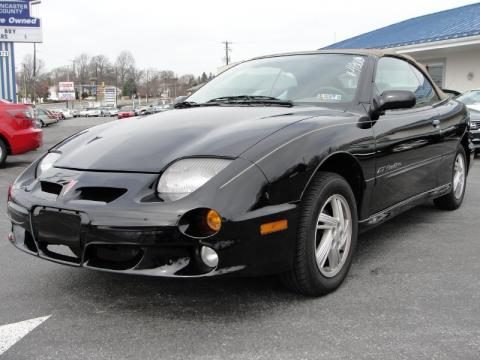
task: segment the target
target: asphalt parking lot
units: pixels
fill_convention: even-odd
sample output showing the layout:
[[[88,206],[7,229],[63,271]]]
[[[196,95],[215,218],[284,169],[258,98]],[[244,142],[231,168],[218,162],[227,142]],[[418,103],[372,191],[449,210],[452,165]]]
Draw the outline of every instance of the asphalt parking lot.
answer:
[[[347,280],[339,290],[326,297],[315,299],[301,297],[285,291],[275,278],[237,279],[177,280],[115,275],[67,267],[40,260],[15,249],[8,242],[9,223],[5,216],[7,187],[24,168],[43,152],[37,151],[26,155],[8,158],[6,168],[0,170],[0,200],[3,205],[0,216],[0,325],[51,315],[48,319],[3,354],[2,359],[315,359],[480,359],[480,241],[478,219],[480,208],[480,161],[477,160],[468,180],[467,194],[462,208],[454,212],[443,212],[428,203],[400,216],[376,229],[361,236],[356,257]],[[111,120],[100,118],[77,118],[46,128],[44,132],[45,149],[76,131]]]

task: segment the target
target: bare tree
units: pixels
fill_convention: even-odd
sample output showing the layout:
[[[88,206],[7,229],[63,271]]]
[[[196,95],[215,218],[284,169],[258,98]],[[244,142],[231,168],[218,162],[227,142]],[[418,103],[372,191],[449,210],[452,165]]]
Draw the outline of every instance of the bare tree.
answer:
[[[119,82],[118,86],[123,88],[126,81],[129,77],[136,78],[135,63],[135,59],[130,51],[122,51],[117,58],[115,63],[116,73],[120,82]]]
[[[89,67],[90,63],[90,57],[87,53],[82,53],[82,54],[76,57],[74,61],[75,70],[77,75],[78,80],[82,85],[84,84],[88,84],[90,77]]]
[[[25,97],[32,97],[34,93],[33,89],[35,84],[37,92],[39,96],[45,95],[40,91],[38,84],[35,80],[41,77],[44,69],[44,63],[42,59],[37,59],[36,64],[36,68],[34,72],[34,61],[32,55],[26,55],[23,60],[21,65],[21,69],[17,76],[20,83],[21,80],[21,94]],[[36,74],[36,79],[34,79],[34,74]]]
[[[97,79],[97,82],[105,82],[107,76],[110,70],[111,66],[110,60],[105,56],[103,55],[98,55],[93,57],[92,57],[90,61],[90,74]]]

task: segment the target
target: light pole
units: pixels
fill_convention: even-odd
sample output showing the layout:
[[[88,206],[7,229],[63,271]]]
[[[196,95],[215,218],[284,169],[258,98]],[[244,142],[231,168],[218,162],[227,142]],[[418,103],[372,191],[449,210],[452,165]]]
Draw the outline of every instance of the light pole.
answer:
[[[36,43],[33,43],[34,47],[33,64],[33,102],[34,108],[36,105]]]
[[[148,100],[149,84],[149,72],[150,71],[146,70],[146,105],[148,105]]]
[[[75,78],[75,68],[74,64],[75,60],[71,59],[67,61],[70,63],[72,63],[72,67],[73,79]],[[70,68],[71,67],[67,66],[67,81],[70,82]]]

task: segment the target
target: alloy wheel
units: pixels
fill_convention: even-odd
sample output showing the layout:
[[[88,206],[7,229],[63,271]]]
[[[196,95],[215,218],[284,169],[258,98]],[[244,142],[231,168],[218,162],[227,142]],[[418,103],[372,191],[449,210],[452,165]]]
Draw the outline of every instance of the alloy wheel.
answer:
[[[462,196],[464,190],[465,184],[465,160],[463,156],[459,153],[456,157],[454,165],[454,169],[453,184],[454,195],[456,199],[460,199]]]
[[[350,208],[347,201],[342,195],[334,194],[324,203],[318,217],[315,236],[316,256],[316,260],[317,266],[321,274],[326,277],[333,277],[339,273],[343,267],[350,251],[352,235],[352,216]]]

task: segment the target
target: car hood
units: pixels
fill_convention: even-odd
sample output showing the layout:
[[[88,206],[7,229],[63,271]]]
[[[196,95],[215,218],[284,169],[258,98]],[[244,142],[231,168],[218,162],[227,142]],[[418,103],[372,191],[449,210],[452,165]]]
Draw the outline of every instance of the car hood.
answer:
[[[275,132],[294,123],[308,118],[330,114],[337,111],[315,107],[296,107],[292,108],[276,107],[237,107],[223,106],[174,110],[136,119],[116,121],[89,129],[65,141],[56,147],[63,154],[54,166],[73,169],[107,171],[159,172],[166,166],[177,159],[192,156],[215,156],[235,158],[260,141]]]

